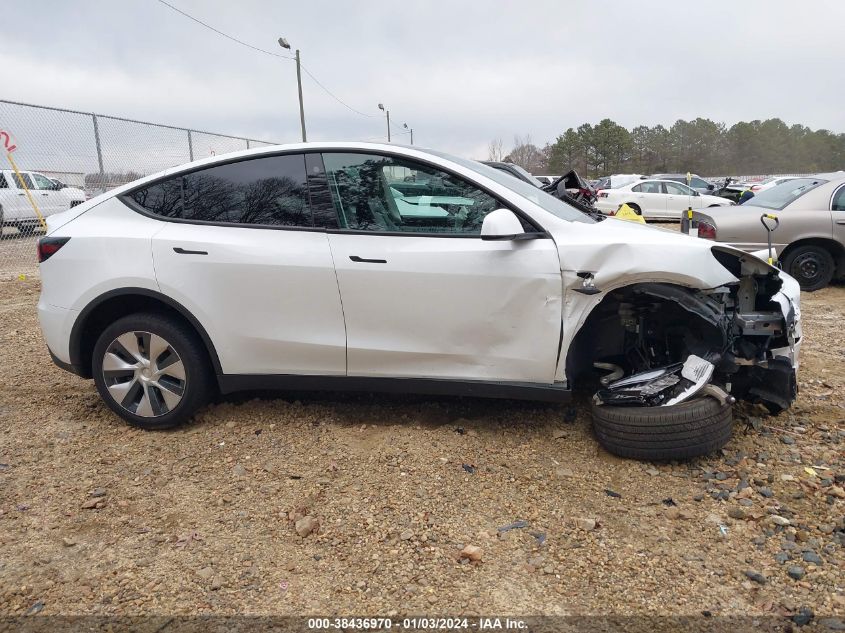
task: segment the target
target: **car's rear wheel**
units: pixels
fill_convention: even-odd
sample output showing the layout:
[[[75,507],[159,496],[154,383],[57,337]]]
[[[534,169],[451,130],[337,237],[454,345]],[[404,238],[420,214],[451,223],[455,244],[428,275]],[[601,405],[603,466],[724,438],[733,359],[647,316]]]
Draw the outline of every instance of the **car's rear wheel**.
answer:
[[[642,214],[641,208],[636,204],[634,203],[626,203],[636,214],[641,216]]]
[[[593,404],[591,410],[594,432],[600,444],[609,452],[622,457],[654,461],[679,460],[704,455],[723,447],[730,440],[732,429],[732,406],[712,397],[706,396],[675,405],[663,407],[618,407]]]
[[[804,291],[814,291],[826,287],[833,278],[835,270],[835,262],[830,252],[822,246],[814,245],[804,245],[788,251],[783,260],[783,268],[786,272],[797,280]]]
[[[213,377],[203,344],[194,331],[184,322],[154,313],[140,313],[121,318],[103,331],[94,347],[92,362],[92,371],[98,391],[108,406],[130,424],[149,430],[170,428],[185,422],[210,399],[213,392]]]

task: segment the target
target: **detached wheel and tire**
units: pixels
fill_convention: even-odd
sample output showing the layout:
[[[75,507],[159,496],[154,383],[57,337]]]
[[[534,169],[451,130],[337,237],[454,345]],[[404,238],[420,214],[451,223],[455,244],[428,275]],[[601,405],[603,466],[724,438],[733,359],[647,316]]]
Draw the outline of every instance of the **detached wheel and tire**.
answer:
[[[706,395],[677,405],[662,407],[620,407],[592,404],[591,409],[594,432],[600,444],[609,452],[622,457],[653,461],[681,460],[707,454],[724,446],[730,440],[732,429],[732,406]]]
[[[783,259],[783,269],[799,282],[801,289],[805,291],[814,291],[826,287],[832,279],[835,271],[835,262],[830,252],[822,246],[812,245],[804,245],[789,251]]]
[[[194,331],[183,322],[156,313],[142,313],[121,318],[103,331],[94,347],[92,362],[92,371],[97,389],[108,406],[130,424],[144,429],[153,430],[171,428],[187,421],[197,410],[208,402],[213,393],[213,377],[204,346]]]

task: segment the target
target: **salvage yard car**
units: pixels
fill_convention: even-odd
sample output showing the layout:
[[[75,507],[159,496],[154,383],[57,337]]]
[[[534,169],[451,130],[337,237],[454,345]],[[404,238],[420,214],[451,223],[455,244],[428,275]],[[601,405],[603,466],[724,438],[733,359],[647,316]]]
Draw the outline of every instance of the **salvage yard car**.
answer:
[[[725,198],[702,194],[684,184],[670,180],[647,179],[633,182],[614,189],[606,189],[599,192],[595,206],[604,213],[613,214],[622,204],[626,204],[638,214],[647,219],[679,219],[682,212],[690,207],[694,209],[719,206],[728,206],[734,204]]]
[[[44,335],[55,364],[93,381],[106,404],[131,425],[160,430],[186,421],[215,394],[250,389],[378,390],[566,401],[577,384],[596,391],[591,406],[597,438],[611,451],[631,457],[665,459],[688,457],[717,449],[730,438],[732,399],[759,401],[775,409],[789,407],[796,394],[796,371],[801,335],[798,285],[787,274],[742,251],[685,235],[611,219],[596,220],[533,186],[480,163],[414,147],[349,142],[296,144],[244,151],[194,162],[125,185],[49,219],[49,233],[38,243],[42,288],[38,311]]]
[[[693,221],[698,223],[698,236],[726,243],[745,251],[754,252],[767,248],[767,233],[760,221],[761,214],[775,214],[779,224],[772,234],[772,245],[779,255],[784,270],[797,280],[803,290],[812,291],[826,287],[833,279],[845,277],[845,172],[840,171],[811,177],[794,178],[760,192],[743,205],[724,210],[708,209],[694,214]]]
[[[46,217],[69,209],[84,202],[87,198],[81,189],[57,185],[55,181],[39,173],[30,171],[20,171],[18,176],[13,170],[0,170],[0,230],[4,226],[16,227],[21,234],[32,234],[40,225],[40,221],[26,195],[25,187],[28,189],[42,216]]]

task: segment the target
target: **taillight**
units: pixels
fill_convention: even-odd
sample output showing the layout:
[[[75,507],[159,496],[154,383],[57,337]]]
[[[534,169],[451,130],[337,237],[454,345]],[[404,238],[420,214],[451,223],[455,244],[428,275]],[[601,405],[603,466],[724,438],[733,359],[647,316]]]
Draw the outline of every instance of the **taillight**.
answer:
[[[70,239],[69,237],[43,237],[38,241],[37,250],[37,254],[38,262],[41,263],[45,261],[62,248]]]
[[[756,191],[760,190],[761,186],[759,185],[754,185],[749,189],[752,191]]]
[[[715,240],[716,238],[716,228],[712,224],[702,221],[698,221],[698,236],[699,238]]]

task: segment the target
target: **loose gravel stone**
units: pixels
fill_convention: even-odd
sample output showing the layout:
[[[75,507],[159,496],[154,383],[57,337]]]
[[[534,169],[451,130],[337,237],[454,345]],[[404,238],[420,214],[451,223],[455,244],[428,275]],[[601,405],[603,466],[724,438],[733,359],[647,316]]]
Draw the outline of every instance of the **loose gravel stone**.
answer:
[[[576,394],[572,405],[395,394],[273,394],[221,396],[187,425],[164,433],[143,432],[120,421],[101,401],[92,382],[61,371],[51,363],[37,325],[38,281],[0,278],[0,305],[6,325],[0,332],[0,615],[18,617],[39,602],[45,615],[93,614],[101,616],[268,614],[541,614],[686,615],[708,611],[715,616],[776,617],[806,609],[840,620],[845,609],[840,570],[845,568],[843,502],[835,488],[845,484],[845,378],[840,369],[845,336],[836,318],[845,303],[845,285],[802,294],[804,329],[798,399],[790,411],[765,418],[755,405],[737,404],[734,416],[761,416],[759,431],[737,424],[725,451],[680,463],[644,463],[612,457],[596,446],[587,412],[590,394]],[[467,543],[484,550],[480,562],[458,556]],[[799,425],[805,429],[793,445],[781,444],[779,437]],[[295,526],[307,516],[318,524],[303,538]],[[524,519],[530,527],[497,534],[497,528]],[[676,499],[676,519],[667,519],[663,499]],[[800,566],[807,572],[799,581],[788,576],[788,566]],[[823,566],[802,560],[808,549],[824,559]],[[746,569],[769,577],[764,586],[744,575]],[[730,519],[730,507],[744,510],[747,519]],[[575,524],[575,517],[591,520],[588,531]],[[553,430],[563,428],[568,436],[552,441]],[[461,464],[477,468],[471,476]]]

